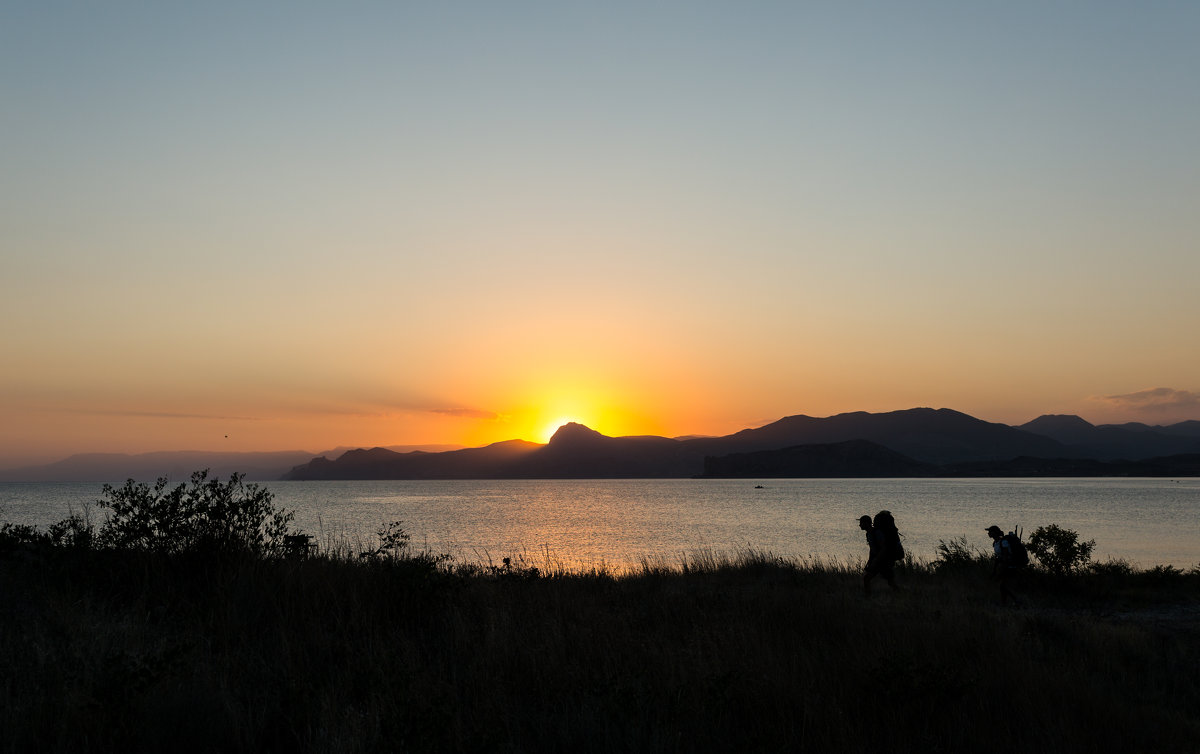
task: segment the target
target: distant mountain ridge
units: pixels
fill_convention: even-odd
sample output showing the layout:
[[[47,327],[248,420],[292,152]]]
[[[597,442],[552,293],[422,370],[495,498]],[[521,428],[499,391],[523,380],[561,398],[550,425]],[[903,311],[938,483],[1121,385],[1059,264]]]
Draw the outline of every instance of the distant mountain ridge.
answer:
[[[609,437],[577,423],[565,424],[546,445],[527,443],[501,454],[497,445],[443,454],[436,461],[424,456],[378,452],[335,459],[319,459],[291,470],[285,480],[378,478],[402,479],[557,478],[675,478],[700,476],[733,463],[716,460],[739,453],[747,463],[777,465],[795,475],[938,476],[954,464],[997,464],[1020,458],[1049,459],[1087,459],[1080,447],[1025,428],[987,422],[950,409],[916,408],[886,413],[855,412],[824,418],[797,415],[727,436],[674,439],[654,436]],[[1159,452],[1165,432],[1144,431],[1146,452],[1126,457],[1135,460],[1188,452],[1194,441],[1183,427],[1169,453]],[[1034,426],[1087,431],[1079,422],[1048,420],[1031,422]],[[775,453],[774,461],[748,454]],[[1004,471],[999,465],[992,465],[998,474]],[[1121,430],[1121,438],[1133,431]]]
[[[1200,454],[1182,454],[1138,460],[1102,460],[1077,458],[1040,458],[1024,456],[1006,460],[974,461],[938,465],[919,462],[868,441],[850,441],[827,445],[805,445],[774,451],[761,451],[706,459],[704,478],[857,478],[878,477],[892,478],[1103,477],[1179,477],[1200,476]]]
[[[1062,444],[1052,439],[1003,424],[987,422],[950,409],[914,408],[886,413],[851,412],[824,418],[816,418],[803,415],[786,417],[760,428],[743,430],[727,437],[695,441],[711,455],[777,449],[795,445],[840,443],[852,440],[869,440],[916,460],[933,464],[1014,457],[1018,455],[1059,455],[1065,452]]]
[[[710,478],[852,478],[875,477],[895,478],[937,476],[940,467],[914,460],[876,443],[865,440],[849,440],[840,443],[800,445],[782,449],[733,454],[705,459],[703,476]]]
[[[210,469],[213,476],[227,477],[233,473],[243,473],[249,481],[277,480],[290,469],[323,455],[308,451],[295,450],[291,451],[259,452],[164,451],[138,454],[98,453],[77,454],[53,463],[28,466],[0,471],[0,482],[122,482],[130,478],[140,481],[152,481],[164,476],[174,482],[186,481],[195,470]],[[432,452],[443,452],[456,446],[430,445],[426,446],[393,446],[392,451],[406,451],[422,448]],[[346,453],[351,448],[338,448],[323,454]]]
[[[1163,427],[1154,427],[1137,423],[1095,426],[1075,415],[1044,415],[1019,427],[1020,429],[1048,437],[1066,445],[1070,458],[1090,458],[1103,461],[1122,460],[1135,460],[1179,454],[1200,453],[1200,421],[1187,421]]]
[[[282,478],[286,480],[371,479],[427,479],[500,478],[509,476],[506,472],[508,467],[522,457],[543,447],[539,444],[521,440],[510,440],[478,448],[471,448],[435,453],[417,451],[402,453],[380,448],[350,450],[335,460],[320,457],[293,469]],[[470,475],[464,475],[461,469],[472,469]]]
[[[447,446],[394,446],[386,448],[339,448],[319,455],[303,451],[261,453],[169,452],[138,454],[80,454],[52,464],[0,471],[0,481],[123,481],[127,478],[149,481],[161,476],[182,482],[196,469],[209,468],[217,476],[244,472],[251,481],[329,479],[676,478],[701,476],[720,468],[731,474],[734,466],[713,460],[735,455],[774,453],[773,458],[742,458],[743,463],[772,465],[793,475],[909,476],[942,474],[953,465],[966,475],[1005,475],[1013,468],[1075,470],[1091,468],[1102,474],[1138,473],[1157,468],[1165,474],[1189,475],[1167,469],[1180,468],[1177,462],[1123,466],[1114,462],[1138,462],[1200,453],[1200,420],[1157,427],[1138,423],[1095,426],[1077,416],[1045,415],[1017,427],[984,421],[950,409],[917,408],[883,413],[851,412],[823,418],[797,415],[721,437],[691,435],[673,438],[651,436],[609,437],[577,423],[564,425],[546,445],[513,439],[479,448]]]

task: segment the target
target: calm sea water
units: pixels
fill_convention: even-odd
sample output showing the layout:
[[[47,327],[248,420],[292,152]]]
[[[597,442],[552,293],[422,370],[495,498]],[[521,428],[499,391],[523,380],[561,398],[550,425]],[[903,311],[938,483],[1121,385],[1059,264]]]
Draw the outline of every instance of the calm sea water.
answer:
[[[263,482],[275,495],[277,505],[296,512],[295,525],[323,542],[372,542],[379,526],[400,519],[416,545],[472,562],[521,556],[537,565],[546,559],[570,566],[635,564],[644,557],[677,561],[681,556],[702,551],[730,553],[749,546],[783,556],[852,562],[864,555],[865,545],[856,518],[887,508],[895,514],[910,553],[932,560],[939,540],[962,536],[982,551],[991,548],[983,529],[992,524],[1027,530],[1054,522],[1097,542],[1094,559],[1122,558],[1142,566],[1169,564],[1190,569],[1200,563],[1200,479],[875,480],[766,480],[758,490],[755,480],[616,480]],[[4,483],[0,485],[0,521],[45,525],[87,508],[101,493],[99,483]],[[93,519],[100,521],[104,512],[92,510]]]

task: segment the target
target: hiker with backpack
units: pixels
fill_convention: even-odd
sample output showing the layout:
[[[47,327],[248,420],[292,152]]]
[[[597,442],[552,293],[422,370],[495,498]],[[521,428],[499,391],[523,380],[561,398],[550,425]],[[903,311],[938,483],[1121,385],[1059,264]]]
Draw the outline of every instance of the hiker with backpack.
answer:
[[[859,522],[860,528],[865,532],[869,550],[868,560],[864,572],[863,582],[865,595],[871,595],[871,582],[874,577],[881,575],[892,589],[899,589],[894,576],[894,562],[903,559],[903,549],[893,515],[887,510],[878,512],[874,519],[866,515],[860,517]]]
[[[1006,604],[1010,599],[1019,605],[1020,601],[1012,590],[1012,586],[1028,563],[1028,553],[1019,535],[1015,531],[1005,534],[1000,527],[993,525],[986,530],[993,541],[994,559],[993,576],[998,578],[1001,596],[1001,604]]]

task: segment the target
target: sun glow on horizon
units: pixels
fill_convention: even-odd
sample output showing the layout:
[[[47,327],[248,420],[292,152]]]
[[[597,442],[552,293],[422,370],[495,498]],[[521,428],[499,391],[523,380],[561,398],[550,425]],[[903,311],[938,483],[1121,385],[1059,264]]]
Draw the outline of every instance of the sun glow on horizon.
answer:
[[[574,373],[558,374],[547,368],[548,373],[536,383],[523,388],[518,400],[510,402],[497,399],[489,403],[499,407],[497,414],[502,421],[481,422],[476,426],[489,433],[488,442],[513,439],[520,439],[545,444],[564,424],[577,423],[608,437],[655,433],[664,428],[659,421],[650,419],[636,391],[624,385],[616,387],[599,378]]]
[[[562,416],[546,424],[543,428],[540,436],[537,441],[544,443],[548,443],[555,433],[563,426],[572,422],[588,426],[586,421],[570,416]]]

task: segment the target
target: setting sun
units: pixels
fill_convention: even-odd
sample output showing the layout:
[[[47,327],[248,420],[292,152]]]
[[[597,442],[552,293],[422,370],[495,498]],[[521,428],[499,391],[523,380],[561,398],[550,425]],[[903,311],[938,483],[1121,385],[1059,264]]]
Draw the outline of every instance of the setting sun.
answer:
[[[543,429],[538,441],[544,443],[548,442],[558,429],[564,425],[573,422],[586,425],[586,422],[574,417],[565,416],[554,420],[546,425]]]
[[[568,423],[578,423],[604,434],[610,434],[621,423],[613,421],[613,411],[607,407],[616,401],[609,391],[595,385],[593,381],[584,379],[572,374],[568,380],[559,375],[563,383],[537,385],[532,391],[528,415],[529,439],[547,444],[559,428]],[[569,383],[570,387],[562,387],[564,383]],[[519,416],[521,412],[512,412]]]

